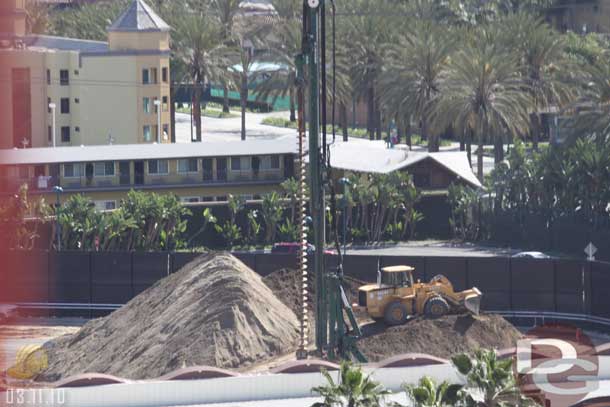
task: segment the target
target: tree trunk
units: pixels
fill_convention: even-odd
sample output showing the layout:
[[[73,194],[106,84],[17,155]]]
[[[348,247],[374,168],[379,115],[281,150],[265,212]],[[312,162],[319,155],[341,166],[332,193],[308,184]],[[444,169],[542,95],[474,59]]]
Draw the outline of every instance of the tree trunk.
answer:
[[[397,114],[395,118],[396,128],[396,144],[400,144],[403,132],[403,124],[398,115]]]
[[[460,151],[465,151],[465,132],[460,132]]]
[[[539,138],[540,128],[541,130],[540,116],[536,113],[532,113],[530,116],[531,125],[532,139],[532,143],[533,149],[534,151],[538,151]]]
[[[427,121],[423,118],[421,123],[422,135],[422,139],[428,139],[428,152],[439,152],[439,141],[440,135],[436,134],[429,134],[429,131]]]
[[[201,83],[195,83],[193,91],[193,113],[195,125],[196,132],[195,137],[195,141],[200,142],[202,141],[202,131],[201,108]]]
[[[472,146],[472,134],[471,130],[467,130],[466,139],[466,148],[468,161],[471,168],[472,168],[472,150],[471,152]]]
[[[381,110],[377,103],[375,103],[376,113],[376,118],[375,122],[376,126],[376,139],[381,141],[382,137],[382,119]]]
[[[295,95],[294,88],[292,85],[289,89],[289,94],[290,114],[290,121],[295,123],[296,119],[296,110]]]
[[[411,129],[411,118],[410,116],[406,118],[405,135],[405,141],[409,148],[410,151],[412,146]]]
[[[347,110],[347,106],[342,102],[339,107],[340,111],[339,111],[341,127],[342,127],[342,131],[343,141],[347,142],[349,137],[348,135]]]
[[[503,139],[500,135],[495,137],[494,146],[494,163],[496,164],[502,161],[503,161],[504,157],[503,144]]]
[[[229,90],[227,85],[225,84],[223,84],[223,113],[228,113],[230,112],[229,95]]]
[[[484,132],[484,128],[481,124],[481,130],[478,135],[478,139],[477,162],[477,176],[482,183],[483,179],[483,162]]]
[[[367,122],[367,128],[370,140],[374,140],[375,136],[374,131],[375,113],[374,108],[375,110],[375,105],[374,101],[375,93],[373,87],[369,87],[368,91]]]
[[[246,110],[248,94],[248,79],[247,75],[244,70],[244,74],[242,74],[241,95],[241,139],[246,141]]]

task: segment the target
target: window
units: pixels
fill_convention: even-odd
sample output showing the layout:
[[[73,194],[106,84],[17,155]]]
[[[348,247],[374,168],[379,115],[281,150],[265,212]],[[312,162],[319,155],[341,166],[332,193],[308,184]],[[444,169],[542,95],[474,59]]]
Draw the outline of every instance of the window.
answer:
[[[98,162],[94,163],[94,175],[97,177],[103,177],[114,176],[115,172],[115,166],[113,161],[109,161],[105,162]]]
[[[79,70],[74,70],[74,75],[77,76],[79,75]]]
[[[52,141],[52,126],[48,126],[48,142],[51,143]]]
[[[191,196],[187,197],[180,197],[181,202],[186,203],[197,203],[201,201],[199,197]]]
[[[163,83],[167,83],[168,81],[168,69],[167,67],[163,67],[162,70],[162,81]]]
[[[227,201],[227,196],[218,196],[216,199],[216,201],[225,202]]]
[[[157,99],[155,96],[153,99],[154,113],[157,114],[158,112],[158,107],[155,102],[157,101]]]
[[[236,171],[237,171],[241,169],[241,162],[240,157],[231,157],[231,170]]]
[[[149,73],[148,69],[143,69],[142,72],[142,83],[145,84],[149,84]]]
[[[241,165],[240,163],[241,170],[250,170],[252,167],[252,157],[241,157]]]
[[[163,127],[163,139],[166,140],[168,139],[169,133],[169,126],[166,124],[164,124]]]
[[[143,125],[143,133],[144,141],[151,141],[151,128],[149,125],[145,125],[144,127]]]
[[[188,159],[182,159],[178,160],[178,172],[183,173],[193,172],[197,172],[198,170],[198,160],[195,158],[192,158]]]
[[[148,163],[148,173],[151,174],[167,174],[169,173],[169,169],[168,160],[149,160]]]
[[[80,127],[79,126],[75,126],[75,132],[80,132]]]
[[[143,100],[143,109],[144,113],[149,114],[151,113],[151,107],[150,98],[146,97],[144,97]]]
[[[271,169],[279,169],[280,167],[280,160],[279,156],[271,156]]]
[[[51,85],[51,73],[50,69],[47,69],[46,72],[46,77],[47,85]]]
[[[61,98],[60,105],[60,110],[62,114],[69,114],[70,112],[70,99],[68,98]]]
[[[65,86],[69,85],[69,71],[67,70],[60,70],[60,85]]]
[[[210,202],[214,201],[214,197],[208,196],[203,196],[201,201],[204,202]]]
[[[168,98],[167,96],[163,96],[162,99],[162,108],[164,112],[167,112],[168,110]]]
[[[150,71],[150,83],[155,84],[157,84],[158,83],[157,68],[151,68]]]
[[[96,210],[101,211],[108,210],[112,210],[116,209],[116,201],[112,200],[103,200],[99,201],[94,201],[94,205]]]
[[[70,134],[70,127],[68,126],[62,126],[61,129],[61,141],[64,143],[69,143],[71,139]]]
[[[79,104],[80,103],[80,99],[79,98],[75,98],[74,100],[75,104]]]
[[[78,177],[82,176],[82,164],[78,163],[79,164],[65,164],[63,165],[64,171],[64,177],[69,178]]]
[[[47,109],[49,114],[52,113],[52,108],[51,110],[50,104],[52,103],[52,99],[50,98],[51,97],[47,98]]]

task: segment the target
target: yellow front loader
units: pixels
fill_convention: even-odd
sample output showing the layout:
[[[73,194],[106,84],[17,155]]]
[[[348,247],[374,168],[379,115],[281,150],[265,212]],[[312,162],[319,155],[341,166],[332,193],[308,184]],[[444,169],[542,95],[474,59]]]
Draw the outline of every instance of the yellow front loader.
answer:
[[[429,283],[414,281],[413,274],[414,268],[409,266],[389,266],[381,269],[378,275],[378,280],[376,284],[370,284],[359,287],[359,293],[358,304],[354,304],[355,309],[366,311],[370,317],[376,320],[383,320],[390,325],[397,325],[405,323],[410,316],[424,316],[432,318],[437,318],[453,311],[467,310],[475,314],[479,313],[480,304],[482,293],[475,287],[459,292],[454,291],[452,284],[444,275],[438,275],[431,279]]]

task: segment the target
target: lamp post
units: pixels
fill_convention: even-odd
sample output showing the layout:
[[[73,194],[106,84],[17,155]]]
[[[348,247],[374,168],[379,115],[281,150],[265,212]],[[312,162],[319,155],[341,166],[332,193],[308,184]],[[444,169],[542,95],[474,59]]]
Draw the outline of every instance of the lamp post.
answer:
[[[154,100],[154,105],[156,106],[157,114],[157,143],[161,143],[161,102],[159,99],[155,99],[157,100]]]
[[[52,119],[52,141],[53,147],[56,147],[56,104],[54,103],[49,103],[48,107],[51,109]]]
[[[61,251],[61,236],[59,220],[59,213],[61,206],[61,201],[60,197],[63,192],[63,188],[59,186],[54,186],[53,190],[56,194],[56,207],[55,211],[56,223],[56,234],[57,252]]]

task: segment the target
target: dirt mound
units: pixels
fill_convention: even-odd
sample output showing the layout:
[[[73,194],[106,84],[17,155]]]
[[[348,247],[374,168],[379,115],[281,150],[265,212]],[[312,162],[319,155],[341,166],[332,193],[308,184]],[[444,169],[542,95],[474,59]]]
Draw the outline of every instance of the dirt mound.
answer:
[[[515,346],[517,341],[521,336],[520,332],[502,317],[494,314],[484,314],[477,316],[464,314],[462,315],[449,315],[436,319],[417,318],[401,326],[387,327],[381,322],[367,325],[363,327],[364,338],[358,341],[359,348],[367,357],[371,361],[378,361],[394,355],[405,353],[424,353],[443,358],[447,358],[456,353],[471,351],[478,348],[495,348],[500,349]]]
[[[45,344],[49,357],[49,367],[36,380],[54,381],[66,376],[86,372],[106,373],[132,379],[154,378],[182,367],[198,365],[208,365],[227,368],[242,368],[294,350],[298,339],[298,323],[294,312],[279,301],[258,275],[230,254],[221,253],[202,255],[176,273],[161,280],[107,317],[90,321],[76,334],[63,336]]]
[[[454,354],[479,348],[504,348],[515,346],[516,342],[521,336],[520,332],[499,315],[485,314],[474,316],[469,314],[459,315],[450,315],[437,319],[416,318],[404,325],[390,328],[381,322],[374,323],[367,315],[358,313],[356,316],[362,327],[364,337],[358,341],[359,348],[370,361],[378,361],[391,356],[404,353],[425,353],[439,357],[447,358]],[[274,272],[263,279],[281,301],[295,312],[299,310],[301,279],[299,271],[286,269]],[[358,289],[362,282],[346,277],[346,293],[350,302],[356,302]],[[315,298],[315,287],[310,281],[311,298]],[[315,314],[310,306],[309,320],[314,322]]]

